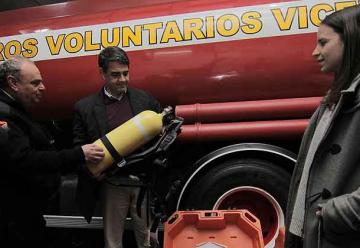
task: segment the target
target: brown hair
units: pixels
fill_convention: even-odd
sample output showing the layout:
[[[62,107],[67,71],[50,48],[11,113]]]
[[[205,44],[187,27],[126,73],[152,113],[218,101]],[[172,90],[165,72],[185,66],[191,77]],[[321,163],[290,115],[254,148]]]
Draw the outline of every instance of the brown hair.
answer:
[[[338,72],[335,73],[334,80],[328,93],[324,99],[324,102],[328,105],[332,105],[338,101],[340,97],[341,91],[348,88],[353,80],[360,72],[360,6],[357,5],[343,9],[343,10],[335,12],[326,17],[321,23],[330,27],[337,33],[339,34],[343,42],[344,46],[342,61]]]
[[[107,72],[109,64],[109,62],[113,62],[115,61],[125,65],[129,66],[129,59],[125,51],[118,47],[114,46],[109,46],[111,47],[107,47],[100,52],[98,59],[98,66],[102,68],[104,72]]]

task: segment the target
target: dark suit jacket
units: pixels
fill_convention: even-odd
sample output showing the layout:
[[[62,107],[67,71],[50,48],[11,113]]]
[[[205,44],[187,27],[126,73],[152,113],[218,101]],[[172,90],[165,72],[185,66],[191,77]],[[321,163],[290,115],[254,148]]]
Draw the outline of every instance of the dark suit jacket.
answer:
[[[74,145],[80,145],[93,142],[103,136],[110,131],[108,126],[105,105],[103,101],[103,88],[100,92],[82,99],[75,104],[75,113],[73,127],[74,140],[73,138]],[[80,210],[88,222],[90,222],[95,208],[99,185],[97,181],[89,176],[86,171],[82,171],[79,175],[76,199]],[[159,113],[162,109],[158,101],[152,96],[144,91],[137,89],[129,88],[127,93],[134,116],[145,110],[151,110]]]
[[[0,192],[2,199],[0,206],[0,217],[6,217],[5,222],[10,221],[16,221],[29,222],[42,217],[48,204],[48,199],[57,191],[60,184],[60,180],[61,172],[75,172],[79,169],[78,165],[84,163],[84,155],[80,147],[58,151],[56,151],[49,138],[46,133],[31,117],[20,102],[12,99],[0,90],[0,120],[7,122],[8,126],[6,130],[1,128],[2,134],[0,145],[1,168],[0,181]],[[37,225],[34,230],[28,230],[30,232],[38,229]],[[7,136],[7,139],[2,140],[3,136]],[[30,226],[32,223],[26,223]]]

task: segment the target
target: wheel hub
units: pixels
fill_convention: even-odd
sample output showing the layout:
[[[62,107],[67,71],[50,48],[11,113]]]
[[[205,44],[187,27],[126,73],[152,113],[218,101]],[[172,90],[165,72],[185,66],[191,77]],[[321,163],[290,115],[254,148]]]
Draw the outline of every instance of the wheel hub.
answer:
[[[282,210],[278,202],[267,192],[262,189],[256,187],[248,186],[243,186],[234,188],[224,193],[217,201],[214,205],[213,210],[221,209],[225,210],[242,209],[247,209],[259,219],[261,224],[265,248],[271,248],[275,246],[275,241],[279,233],[279,228],[284,226],[284,215]]]

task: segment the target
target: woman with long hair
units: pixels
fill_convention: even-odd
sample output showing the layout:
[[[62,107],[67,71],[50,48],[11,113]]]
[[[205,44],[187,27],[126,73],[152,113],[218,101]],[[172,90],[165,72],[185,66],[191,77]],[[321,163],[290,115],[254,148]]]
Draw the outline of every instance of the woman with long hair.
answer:
[[[322,73],[334,73],[334,81],[319,107],[312,117],[303,138],[292,179],[289,196],[286,219],[286,233],[285,248],[351,248],[360,247],[360,6],[353,6],[333,13],[325,18],[320,25],[317,34],[317,43],[312,55],[320,63]]]

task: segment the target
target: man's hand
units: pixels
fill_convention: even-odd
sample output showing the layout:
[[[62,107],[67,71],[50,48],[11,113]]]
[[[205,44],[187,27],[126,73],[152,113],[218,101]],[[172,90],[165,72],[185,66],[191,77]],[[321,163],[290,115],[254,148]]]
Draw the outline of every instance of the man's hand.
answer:
[[[83,151],[85,158],[86,162],[89,162],[95,164],[101,162],[105,154],[102,148],[94,144],[86,144],[81,147]]]

